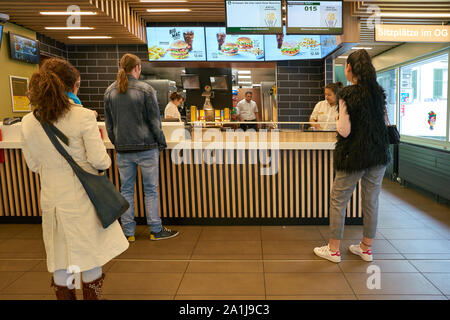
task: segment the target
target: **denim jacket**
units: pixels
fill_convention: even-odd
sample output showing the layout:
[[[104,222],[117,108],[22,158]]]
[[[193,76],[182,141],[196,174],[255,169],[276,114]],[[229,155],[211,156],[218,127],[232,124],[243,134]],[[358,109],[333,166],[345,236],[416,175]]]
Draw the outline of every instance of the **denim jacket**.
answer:
[[[105,92],[104,96],[105,118],[106,129],[109,137],[118,152],[143,151],[155,148],[163,149],[167,147],[165,138],[161,126],[160,113],[155,90],[147,83],[138,80],[128,74],[128,88],[126,94],[121,94],[118,90],[117,81],[110,85]]]

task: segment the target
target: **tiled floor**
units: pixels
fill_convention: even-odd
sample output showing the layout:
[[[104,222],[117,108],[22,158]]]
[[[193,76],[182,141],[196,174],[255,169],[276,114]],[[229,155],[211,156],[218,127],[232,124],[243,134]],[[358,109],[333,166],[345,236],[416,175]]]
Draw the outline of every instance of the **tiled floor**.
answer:
[[[342,263],[336,264],[321,260],[313,254],[313,247],[325,244],[328,236],[328,226],[180,226],[176,227],[181,233],[179,237],[170,240],[155,242],[149,241],[147,228],[141,225],[137,229],[137,242],[131,245],[129,250],[106,265],[104,269],[106,276],[104,291],[105,298],[112,299],[281,299],[420,299],[446,300],[450,298],[450,206],[439,204],[418,192],[385,180],[380,201],[379,227],[373,247],[375,261],[371,263],[362,262],[357,256],[348,253],[346,247],[360,239],[362,232],[362,226],[347,226],[342,244]],[[47,272],[40,225],[0,225],[0,299],[54,299],[50,283],[51,275]],[[370,276],[366,268],[374,264],[381,269],[380,289],[369,289],[367,283]]]

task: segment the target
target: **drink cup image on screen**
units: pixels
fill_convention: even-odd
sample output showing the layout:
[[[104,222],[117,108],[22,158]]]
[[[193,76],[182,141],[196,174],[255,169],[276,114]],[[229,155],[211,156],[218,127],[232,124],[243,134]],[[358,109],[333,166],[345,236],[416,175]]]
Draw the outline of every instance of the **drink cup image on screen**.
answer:
[[[171,56],[176,59],[183,59],[187,58],[189,54],[188,45],[185,41],[180,40],[176,40],[178,41],[173,42],[169,50]]]
[[[183,33],[184,39],[188,46],[188,50],[189,52],[193,50],[193,46],[194,32],[192,31],[187,31]]]
[[[283,43],[281,47],[281,53],[284,55],[294,56],[298,54],[300,50],[299,46],[296,42],[288,41]]]
[[[227,56],[233,56],[237,54],[238,52],[238,45],[235,43],[224,43],[226,44],[222,45],[222,53]]]
[[[222,32],[216,34],[217,38],[218,46],[218,50],[221,50],[222,46],[224,43],[226,38],[226,34]]]
[[[236,43],[238,46],[240,51],[248,51],[252,49],[253,47],[253,40],[247,37],[239,37],[236,42]]]

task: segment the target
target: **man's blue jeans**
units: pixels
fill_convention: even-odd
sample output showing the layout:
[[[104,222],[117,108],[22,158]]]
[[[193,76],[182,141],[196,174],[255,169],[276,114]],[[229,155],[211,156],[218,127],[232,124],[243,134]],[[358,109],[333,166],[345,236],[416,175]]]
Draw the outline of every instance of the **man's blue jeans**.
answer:
[[[121,222],[123,231],[126,236],[132,236],[135,232],[136,223],[134,219],[135,215],[135,206],[134,201],[135,183],[138,165],[140,166],[143,179],[144,196],[145,210],[147,219],[147,223],[150,227],[151,232],[159,233],[162,229],[161,220],[159,216],[159,201],[158,192],[159,170],[159,159],[160,153],[158,147],[147,151],[128,153],[117,153],[116,159],[121,181],[121,193],[126,199],[130,205],[129,209],[121,216]]]

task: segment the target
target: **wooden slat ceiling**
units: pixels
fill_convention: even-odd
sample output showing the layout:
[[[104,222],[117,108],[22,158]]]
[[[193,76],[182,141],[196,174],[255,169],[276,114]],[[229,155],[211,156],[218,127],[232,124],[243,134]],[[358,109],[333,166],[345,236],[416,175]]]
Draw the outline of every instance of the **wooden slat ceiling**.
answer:
[[[142,2],[138,0],[46,0],[42,1],[22,0],[0,0],[0,12],[8,13],[13,22],[41,33],[49,37],[67,44],[76,43],[146,43],[144,26],[148,22],[173,22],[177,23],[188,22],[200,23],[205,22],[225,22],[225,0],[187,0],[187,2],[176,2],[169,0],[157,2]],[[450,13],[450,0],[421,1],[417,0],[375,0],[363,1],[343,0],[347,2],[353,2],[352,14],[364,21],[371,14],[367,10],[370,5],[377,5],[382,12],[423,12]],[[65,11],[69,5],[78,5],[82,11],[96,11],[96,16],[81,16],[81,25],[95,28],[94,30],[64,31],[46,30],[45,26],[66,26],[67,16],[43,16],[38,13],[42,11]],[[401,23],[406,24],[415,23],[434,24],[449,23],[438,18],[434,19],[413,19],[381,18],[382,23]],[[95,40],[71,40],[66,37],[70,35],[108,35],[113,39]],[[179,8],[191,9],[191,12],[161,13],[148,13],[147,9],[159,9]],[[362,24],[361,29],[361,40],[371,40],[371,34],[367,32]]]

